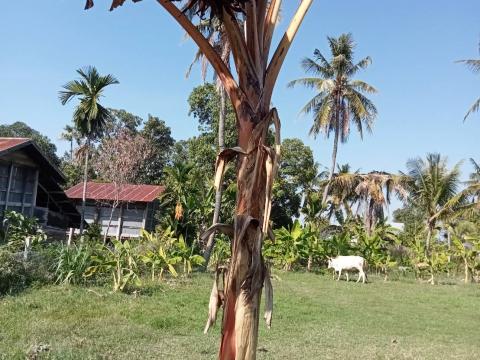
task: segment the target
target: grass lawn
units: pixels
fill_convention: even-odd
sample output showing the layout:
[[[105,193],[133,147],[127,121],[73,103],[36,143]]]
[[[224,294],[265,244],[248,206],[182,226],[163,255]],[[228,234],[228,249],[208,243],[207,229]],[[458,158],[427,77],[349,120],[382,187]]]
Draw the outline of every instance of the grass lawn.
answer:
[[[261,323],[258,359],[480,359],[480,286],[447,285],[433,286],[424,284],[401,282],[384,282],[375,278],[367,285],[334,281],[328,276],[299,273],[277,273],[279,279],[274,279],[275,303],[273,325],[270,331]],[[212,279],[207,275],[196,275],[192,278],[149,288],[139,295],[113,294],[104,288],[63,287],[53,286],[30,290],[17,296],[0,298],[0,359],[103,359],[215,359],[219,341],[219,324],[207,335],[202,335],[207,313],[207,306]]]

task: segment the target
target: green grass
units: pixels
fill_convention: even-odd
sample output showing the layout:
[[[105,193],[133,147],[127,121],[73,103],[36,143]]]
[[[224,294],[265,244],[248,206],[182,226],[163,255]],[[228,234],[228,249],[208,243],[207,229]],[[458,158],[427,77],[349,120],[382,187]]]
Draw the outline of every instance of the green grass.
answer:
[[[480,359],[480,290],[479,286],[445,285],[434,286],[423,284],[399,282],[384,282],[377,278],[367,285],[334,281],[328,276],[298,273],[278,273],[279,279],[274,279],[275,302],[273,326],[269,331],[261,324],[258,359]],[[212,280],[208,275],[197,275],[192,278],[149,288],[137,295],[113,294],[104,288],[61,287],[53,286],[30,290],[17,296],[0,298],[0,358],[11,359],[39,358],[44,359],[215,359],[219,340],[219,322],[207,336],[202,334],[206,318],[208,297]]]

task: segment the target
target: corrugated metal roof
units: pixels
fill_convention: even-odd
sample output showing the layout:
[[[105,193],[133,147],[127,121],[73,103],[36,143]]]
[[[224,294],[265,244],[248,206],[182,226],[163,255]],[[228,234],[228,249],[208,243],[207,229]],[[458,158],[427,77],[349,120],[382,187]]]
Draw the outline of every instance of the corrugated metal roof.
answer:
[[[0,137],[0,152],[13,148],[21,144],[23,144],[31,141],[31,139],[27,138],[18,138]]]
[[[151,202],[158,198],[158,196],[166,189],[162,186],[152,185],[143,185],[125,184],[120,187],[120,191],[118,197],[119,201],[142,202]],[[111,201],[115,200],[115,185],[112,183],[103,183],[87,182],[87,189],[86,198],[92,200],[107,200]],[[83,183],[79,183],[66,191],[67,196],[72,199],[82,199],[83,191]]]

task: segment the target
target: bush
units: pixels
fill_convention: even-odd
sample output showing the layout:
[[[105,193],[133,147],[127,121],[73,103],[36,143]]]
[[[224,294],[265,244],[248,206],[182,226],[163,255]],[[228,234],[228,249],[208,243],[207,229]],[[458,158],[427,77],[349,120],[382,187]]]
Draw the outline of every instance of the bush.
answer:
[[[56,254],[58,245],[54,244],[44,247],[39,245],[34,247],[34,248],[29,255],[28,260],[24,261],[24,266],[28,276],[29,285],[35,284],[39,285],[50,284],[55,281],[55,275],[54,271],[57,258]]]
[[[46,235],[40,227],[36,218],[29,218],[20,213],[13,211],[5,211],[3,222],[2,241],[7,243],[7,244],[12,251],[17,251],[24,250],[25,247],[37,243],[46,239]]]
[[[102,228],[100,224],[97,223],[93,223],[88,225],[88,226],[83,233],[84,241],[85,242],[90,243],[94,243],[103,242],[102,232]]]
[[[27,286],[28,282],[28,275],[20,256],[17,255],[5,250],[0,250],[0,295],[15,293],[23,289]]]

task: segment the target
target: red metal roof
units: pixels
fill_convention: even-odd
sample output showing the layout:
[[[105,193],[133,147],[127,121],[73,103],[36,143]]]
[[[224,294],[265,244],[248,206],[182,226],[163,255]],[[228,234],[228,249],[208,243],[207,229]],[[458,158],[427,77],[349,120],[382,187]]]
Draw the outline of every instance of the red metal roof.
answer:
[[[24,143],[31,141],[31,139],[27,138],[14,138],[4,137],[0,137],[0,152],[3,151],[10,149]]]
[[[142,185],[126,184],[120,186],[119,201],[142,202],[152,202],[166,189],[162,186],[152,185]],[[93,200],[108,200],[112,201],[115,200],[115,185],[112,183],[103,183],[87,182],[87,189],[86,198]],[[67,196],[72,199],[82,199],[83,191],[83,183],[80,183],[65,191]]]

